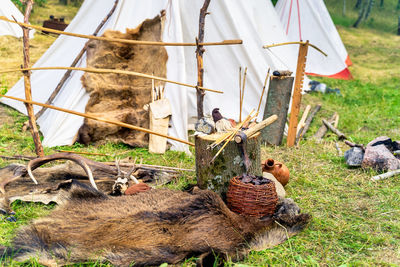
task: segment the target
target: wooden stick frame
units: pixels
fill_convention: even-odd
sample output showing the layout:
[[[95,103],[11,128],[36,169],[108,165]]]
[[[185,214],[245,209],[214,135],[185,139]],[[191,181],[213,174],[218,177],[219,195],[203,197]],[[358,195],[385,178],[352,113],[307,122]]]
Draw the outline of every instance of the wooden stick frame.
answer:
[[[0,98],[3,97],[26,103],[40,106],[45,107],[63,112],[71,114],[90,119],[106,123],[112,124],[130,129],[144,132],[150,134],[152,134],[163,137],[183,143],[189,145],[194,146],[194,144],[185,140],[166,135],[156,132],[152,131],[148,129],[117,121],[105,119],[103,118],[98,118],[94,116],[79,112],[58,107],[45,104],[33,101],[23,99],[19,98],[0,94]]]
[[[199,44],[193,43],[182,43],[166,42],[148,41],[130,40],[118,38],[113,38],[101,37],[90,35],[79,34],[61,31],[43,27],[33,25],[26,23],[17,22],[9,19],[3,16],[0,16],[0,20],[18,24],[20,26],[32,29],[54,33],[58,34],[71,36],[81,38],[97,40],[103,41],[124,43],[134,45],[142,45],[165,46],[195,46],[199,45],[204,46],[210,46],[233,45],[243,44],[243,40],[234,39],[236,40],[226,40],[219,42],[209,42],[205,43],[199,42]]]
[[[137,72],[121,70],[112,69],[92,68],[65,67],[37,67],[35,68],[10,69],[4,70],[0,70],[0,74],[3,73],[22,71],[41,70],[75,70],[103,74],[109,73],[118,74],[122,74],[135,76],[150,79],[171,83],[187,87],[196,88],[200,88],[203,90],[212,92],[217,93],[223,93],[222,91],[206,88],[179,82],[169,80],[165,78],[160,77],[141,73]]]

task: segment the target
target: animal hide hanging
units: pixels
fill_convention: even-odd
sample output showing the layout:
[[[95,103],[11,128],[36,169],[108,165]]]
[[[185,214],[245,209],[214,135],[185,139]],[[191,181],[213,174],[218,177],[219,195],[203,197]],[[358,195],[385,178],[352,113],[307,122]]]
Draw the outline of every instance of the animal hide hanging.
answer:
[[[149,129],[149,116],[148,111],[144,110],[143,106],[151,101],[151,94],[152,80],[130,75],[85,73],[82,77],[82,84],[90,96],[85,112],[94,116],[115,120]],[[148,74],[161,77],[166,77],[166,64],[168,57],[166,50],[163,46],[133,45],[115,42],[109,42],[94,40],[89,40],[87,54],[87,68],[101,68],[125,70]],[[109,142],[121,142],[134,147],[148,147],[148,134],[118,126],[92,120],[85,119],[78,133],[77,141],[85,144],[108,141]],[[162,17],[158,16],[154,18],[146,20],[135,29],[127,29],[125,33],[109,30],[104,33],[104,37],[134,40],[161,41],[162,31]],[[156,81],[156,85],[161,84]]]

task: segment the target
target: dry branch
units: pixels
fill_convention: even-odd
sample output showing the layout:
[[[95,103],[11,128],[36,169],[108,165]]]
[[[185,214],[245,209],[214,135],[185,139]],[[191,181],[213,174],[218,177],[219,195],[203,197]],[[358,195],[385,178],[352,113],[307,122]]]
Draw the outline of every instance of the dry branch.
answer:
[[[42,157],[44,156],[44,153],[40,138],[39,132],[36,123],[33,106],[29,103],[25,103],[29,120],[30,129],[33,139],[37,156]],[[24,64],[24,68],[29,68],[30,59],[29,50],[29,29],[21,26],[23,31],[23,46]],[[23,71],[24,77],[25,97],[27,101],[32,100],[31,86],[30,71]],[[32,10],[33,4],[33,0],[26,1],[26,9],[24,17],[24,22],[28,24],[29,18]]]
[[[11,23],[15,23],[21,26],[28,28],[59,34],[71,36],[80,38],[91,39],[102,41],[115,42],[124,43],[134,45],[144,45],[165,46],[197,46],[197,43],[183,43],[165,42],[147,41],[131,40],[116,38],[109,38],[80,34],[65,32],[39,26],[36,26],[25,23],[16,22],[7,18],[3,16],[0,16],[0,20],[6,21]],[[209,42],[205,43],[199,42],[198,45],[205,46],[231,45],[243,44],[243,40],[235,40],[226,40],[219,42]]]
[[[349,139],[346,136],[336,128],[329,122],[326,120],[324,119],[322,120],[323,122],[329,129],[330,130],[338,136],[339,140]]]
[[[313,137],[318,140],[321,140],[324,136],[328,130],[328,129],[323,123],[321,126],[314,135]],[[337,115],[336,111],[329,120],[330,122],[334,122],[335,119]]]
[[[204,40],[204,36],[205,18],[207,14],[207,10],[210,2],[210,0],[205,0],[203,5],[200,11],[199,20],[199,30],[198,37],[196,40],[196,45],[197,47],[196,52],[197,66],[198,78],[197,87],[198,85],[197,92],[197,111],[198,119],[204,118],[203,105],[205,93],[200,87],[202,87],[204,83],[204,72],[203,55],[205,51],[202,44]]]
[[[296,140],[296,145],[306,133],[308,130],[312,121],[316,114],[321,108],[321,106],[319,103],[314,109],[310,115],[305,122],[305,124],[301,131],[298,134]]]
[[[175,84],[187,87],[196,88],[216,93],[224,93],[221,91],[200,87],[179,82],[169,80],[165,78],[155,76],[136,72],[130,71],[112,69],[92,68],[65,67],[36,67],[34,68],[12,69],[0,70],[0,74],[3,73],[22,71],[39,70],[75,70],[88,72],[95,73],[106,74],[104,73],[122,74],[135,76],[144,78],[157,80],[161,81]]]
[[[36,105],[56,110],[75,115],[83,117],[90,119],[96,120],[101,122],[108,123],[127,128],[134,130],[141,131],[150,134],[152,134],[163,137],[180,142],[186,144],[193,146],[194,146],[194,144],[190,142],[177,138],[162,134],[152,131],[148,129],[121,122],[102,118],[98,118],[94,116],[74,111],[70,110],[41,103],[33,101],[30,101],[18,98],[15,97],[2,95],[0,93],[0,97],[3,97],[11,99],[22,102]]]
[[[400,169],[397,170],[391,171],[390,171],[380,175],[374,176],[371,178],[371,180],[376,181],[384,179],[400,174]]]

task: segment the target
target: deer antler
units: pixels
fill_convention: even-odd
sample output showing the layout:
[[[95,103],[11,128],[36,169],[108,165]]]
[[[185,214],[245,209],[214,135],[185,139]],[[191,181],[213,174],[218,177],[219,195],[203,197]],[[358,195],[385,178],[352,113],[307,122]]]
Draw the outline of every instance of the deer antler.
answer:
[[[91,170],[89,166],[86,162],[86,159],[80,156],[74,154],[64,153],[59,153],[35,159],[34,159],[30,161],[29,162],[27,166],[27,171],[30,177],[35,184],[38,184],[37,180],[33,177],[32,171],[41,166],[49,162],[56,160],[64,159],[65,160],[70,160],[74,162],[83,168],[88,177],[91,184],[95,189],[98,189],[94,180],[94,178]]]

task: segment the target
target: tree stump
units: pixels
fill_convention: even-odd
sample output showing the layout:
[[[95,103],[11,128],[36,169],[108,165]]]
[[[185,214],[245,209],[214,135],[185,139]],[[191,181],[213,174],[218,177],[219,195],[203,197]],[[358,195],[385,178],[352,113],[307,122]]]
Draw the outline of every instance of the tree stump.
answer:
[[[212,149],[206,148],[213,143],[221,134],[217,133],[211,135],[197,136],[195,139],[195,145],[196,149],[195,153],[196,159],[196,170],[198,186],[202,189],[208,189],[218,193],[225,199],[228,188],[229,182],[231,178],[242,175],[245,171],[243,160],[238,144],[234,141],[230,141],[224,149],[212,163],[211,161],[215,154],[217,153],[224,143],[221,144]],[[260,150],[261,138],[260,134],[255,134],[245,142],[244,147],[247,153],[251,163],[249,170],[249,174],[261,176],[262,175]]]

